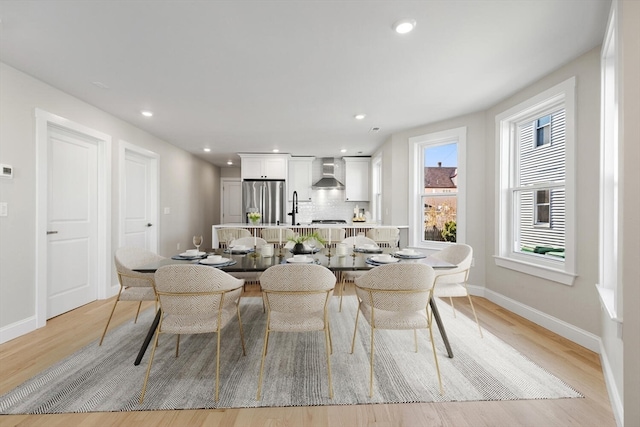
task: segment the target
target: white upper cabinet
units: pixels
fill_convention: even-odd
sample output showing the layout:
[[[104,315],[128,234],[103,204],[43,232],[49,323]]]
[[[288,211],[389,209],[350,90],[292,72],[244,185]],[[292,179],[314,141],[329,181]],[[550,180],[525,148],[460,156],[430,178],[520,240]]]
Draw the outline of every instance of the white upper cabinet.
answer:
[[[312,187],[312,166],[314,157],[291,157],[289,161],[288,182],[288,201],[292,200],[293,191],[297,192],[299,202],[307,201],[311,201]]]
[[[343,157],[345,164],[345,201],[369,201],[369,173],[370,157]]]
[[[241,158],[241,179],[272,179],[287,180],[288,161],[289,155],[249,154],[238,154]]]

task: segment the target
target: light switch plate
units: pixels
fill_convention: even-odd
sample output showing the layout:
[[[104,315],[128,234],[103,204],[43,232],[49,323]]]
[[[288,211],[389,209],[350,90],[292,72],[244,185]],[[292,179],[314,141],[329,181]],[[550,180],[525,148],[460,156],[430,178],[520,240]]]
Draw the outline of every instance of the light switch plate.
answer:
[[[8,203],[6,202],[0,202],[0,217],[4,217],[8,216]]]

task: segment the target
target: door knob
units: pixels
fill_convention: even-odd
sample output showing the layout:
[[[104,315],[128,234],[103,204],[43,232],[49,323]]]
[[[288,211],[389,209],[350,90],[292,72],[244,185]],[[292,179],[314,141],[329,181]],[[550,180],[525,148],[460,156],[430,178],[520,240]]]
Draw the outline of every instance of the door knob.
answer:
[[[147,223],[147,227],[151,227],[152,225],[152,223]]]

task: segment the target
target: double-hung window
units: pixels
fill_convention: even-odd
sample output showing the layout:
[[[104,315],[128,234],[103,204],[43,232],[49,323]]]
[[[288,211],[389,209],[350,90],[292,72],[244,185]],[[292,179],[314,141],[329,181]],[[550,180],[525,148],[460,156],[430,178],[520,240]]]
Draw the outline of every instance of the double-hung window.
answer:
[[[410,228],[409,245],[417,247],[440,249],[452,242],[464,242],[465,221],[464,212],[466,129],[463,127],[435,133],[409,138],[411,160],[410,181]]]
[[[575,149],[574,132],[574,106],[575,79],[572,78],[498,115],[496,119],[498,152],[497,208],[496,225],[496,263],[500,266],[524,272],[565,284],[572,284],[575,276],[575,256],[574,235],[575,223],[573,163]]]

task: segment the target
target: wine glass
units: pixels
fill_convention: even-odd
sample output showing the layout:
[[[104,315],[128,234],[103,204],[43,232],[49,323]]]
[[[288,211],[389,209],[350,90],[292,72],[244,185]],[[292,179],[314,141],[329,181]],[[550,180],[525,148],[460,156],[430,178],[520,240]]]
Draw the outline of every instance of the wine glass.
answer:
[[[227,243],[228,252],[231,253],[233,252],[233,248],[235,245],[235,239],[231,238]]]
[[[308,246],[310,247],[310,251],[312,255],[315,253],[315,248],[317,244],[317,242],[315,238],[312,238],[308,240]]]
[[[200,245],[201,246],[203,239],[204,238],[200,235],[201,236],[193,236],[193,244],[195,245],[199,255],[200,252],[199,249]]]

